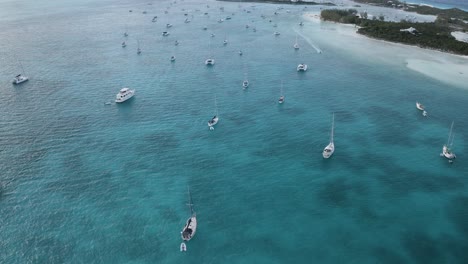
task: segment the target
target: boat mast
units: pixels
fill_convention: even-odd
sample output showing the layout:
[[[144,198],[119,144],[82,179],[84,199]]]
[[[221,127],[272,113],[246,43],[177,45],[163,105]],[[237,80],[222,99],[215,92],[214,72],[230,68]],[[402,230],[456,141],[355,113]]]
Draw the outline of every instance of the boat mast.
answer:
[[[331,132],[330,143],[333,143],[334,137],[334,114],[333,112],[332,121],[332,127]]]
[[[447,144],[447,148],[450,144],[450,139],[452,135],[452,130],[453,128],[454,122],[453,120],[450,128]],[[453,139],[452,142],[453,144]]]
[[[194,213],[192,199],[190,191],[190,188],[188,188],[189,202],[189,204],[188,204],[190,208],[191,215],[195,214]]]

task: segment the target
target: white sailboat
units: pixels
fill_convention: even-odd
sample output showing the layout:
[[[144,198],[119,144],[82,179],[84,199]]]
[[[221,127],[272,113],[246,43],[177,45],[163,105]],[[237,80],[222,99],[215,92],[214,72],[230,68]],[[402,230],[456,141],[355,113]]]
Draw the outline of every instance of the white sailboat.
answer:
[[[283,82],[281,82],[280,96],[278,100],[279,105],[280,104],[283,104],[285,100],[285,98],[283,94]]]
[[[424,105],[418,102],[416,102],[416,107],[417,109],[422,111],[422,115],[426,117],[427,115],[427,111],[425,111],[425,109]]]
[[[335,148],[334,143],[334,114],[333,112],[332,123],[331,134],[330,138],[330,142],[324,149],[322,155],[324,156],[322,157],[327,159],[331,157],[334,152]]]
[[[23,66],[20,60],[17,59],[17,60],[19,63],[22,71],[23,72],[17,75],[16,75],[12,81],[12,83],[17,85],[18,84],[28,81],[29,79],[28,77],[24,75],[25,73]]]
[[[211,66],[215,64],[215,60],[212,58],[211,57],[212,57],[211,54],[211,40],[209,46],[210,52],[210,58],[206,59],[205,62],[205,63],[207,66]]]
[[[248,88],[249,86],[249,82],[247,76],[247,71],[244,75],[244,80],[242,84],[244,90]]]
[[[182,231],[181,232],[181,237],[184,241],[188,241],[191,240],[194,236],[196,232],[197,224],[196,214],[194,210],[193,209],[193,205],[191,195],[189,189],[189,204],[191,215],[187,220],[185,225]],[[184,252],[187,248],[181,245],[181,248]]]
[[[215,105],[216,113],[213,118],[211,118],[208,122],[208,126],[210,130],[214,130],[214,126],[218,123],[219,119],[218,114],[217,101],[215,96]]]
[[[296,40],[294,45],[293,46],[296,51],[297,49],[298,51],[299,47],[297,39],[297,34],[296,36]]]
[[[453,128],[454,122],[452,122],[449,133],[447,144],[444,144],[443,147],[441,155],[448,159],[451,164],[456,157],[455,153],[453,153],[451,149],[453,145],[454,136],[453,132]]]

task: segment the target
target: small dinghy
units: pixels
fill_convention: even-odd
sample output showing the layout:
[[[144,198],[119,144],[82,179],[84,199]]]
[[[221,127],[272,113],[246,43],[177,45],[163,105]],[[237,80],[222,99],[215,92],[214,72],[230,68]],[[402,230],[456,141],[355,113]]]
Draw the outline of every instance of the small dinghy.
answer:
[[[187,250],[186,245],[183,241],[180,245],[180,251],[183,252]]]

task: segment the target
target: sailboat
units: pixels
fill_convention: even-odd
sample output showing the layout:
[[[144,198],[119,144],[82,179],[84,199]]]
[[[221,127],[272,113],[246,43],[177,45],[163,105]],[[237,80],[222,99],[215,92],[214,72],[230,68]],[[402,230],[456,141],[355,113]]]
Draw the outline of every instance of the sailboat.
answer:
[[[248,78],[247,77],[247,73],[245,73],[244,76],[244,80],[242,84],[244,90],[248,88],[249,84]]]
[[[215,60],[212,58],[208,58],[209,59],[205,60],[205,64],[208,66],[211,66],[215,64]],[[209,45],[210,47],[210,57],[211,57],[211,40]]]
[[[454,154],[451,149],[452,147],[454,138],[453,129],[454,122],[452,120],[452,122],[449,133],[447,144],[444,144],[443,147],[441,156],[443,156],[448,159],[451,164],[454,161],[452,160],[456,158],[455,152]]]
[[[296,36],[296,40],[294,45],[293,46],[296,51],[297,49],[298,51],[299,47],[297,39],[297,34]]]
[[[196,232],[197,224],[196,214],[194,210],[193,209],[193,205],[191,195],[189,189],[189,204],[191,215],[187,220],[185,225],[182,231],[181,232],[181,237],[184,241],[188,241],[192,239]],[[182,249],[185,251],[186,249],[187,248]]]
[[[141,54],[140,43],[139,45],[139,40],[137,40],[137,44],[138,46],[137,50],[137,54]]]
[[[213,118],[211,118],[208,122],[208,126],[210,130],[214,130],[214,126],[218,123],[219,119],[218,115],[218,111],[216,97],[215,98],[215,103],[216,113]]]
[[[279,105],[280,104],[284,103],[285,98],[283,94],[283,82],[281,82],[281,85],[280,96],[278,100]]]
[[[333,112],[332,123],[331,134],[330,138],[330,142],[324,149],[322,154],[323,156],[323,158],[327,159],[331,157],[334,152],[335,149],[334,144],[333,138],[334,136],[334,114]]]
[[[128,29],[127,31],[127,25],[125,25],[125,31],[123,35],[125,36],[123,37],[128,37],[128,32],[127,34]]]
[[[29,79],[28,77],[24,76],[24,69],[22,64],[20,60],[17,59],[17,60],[19,63],[22,70],[22,73],[19,74],[15,76],[12,82],[14,84],[18,84],[28,81]]]
[[[427,111],[425,111],[425,109],[424,105],[418,102],[416,102],[416,107],[417,109],[422,111],[422,115],[425,116],[427,116]]]

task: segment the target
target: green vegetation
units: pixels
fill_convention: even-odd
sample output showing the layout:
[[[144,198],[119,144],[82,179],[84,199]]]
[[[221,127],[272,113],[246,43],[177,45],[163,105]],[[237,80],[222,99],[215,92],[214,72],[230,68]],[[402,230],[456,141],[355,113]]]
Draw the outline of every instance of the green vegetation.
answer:
[[[457,8],[447,9],[442,9],[429,6],[426,5],[410,4],[396,0],[352,0],[359,3],[365,3],[375,5],[402,9],[410,12],[414,12],[425,15],[430,15],[441,16],[447,19],[455,19],[464,20],[468,21],[468,12],[462,10]]]
[[[325,2],[317,3],[319,2],[309,1],[298,0],[295,2],[290,1],[292,0],[216,0],[218,1],[237,2],[252,2],[265,3],[284,4],[288,4],[307,5],[318,5],[333,6],[337,6],[333,3],[329,2]]]
[[[426,23],[418,23],[406,21],[396,22],[389,22],[383,21],[382,16],[379,20],[375,17],[369,20],[366,13],[359,14],[356,10],[352,9],[344,10],[332,9],[334,10],[322,10],[321,15],[322,19],[341,23],[354,24],[360,27],[358,33],[374,38],[395,42],[419,46],[425,48],[429,48],[464,55],[468,55],[468,43],[457,41],[451,34],[453,27],[450,22],[439,17],[436,22]],[[417,30],[413,32],[401,31],[401,29],[407,29],[412,27]]]

